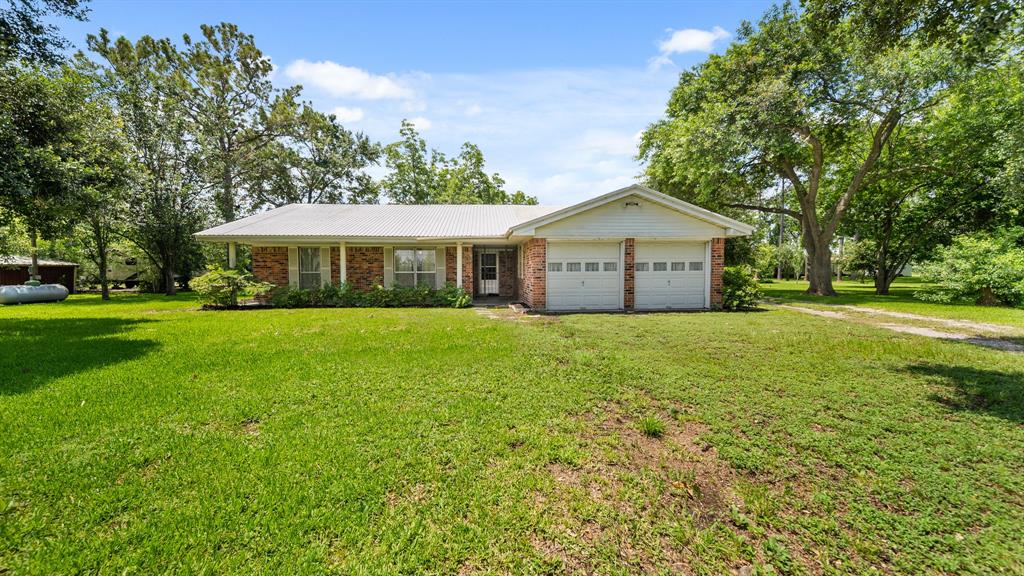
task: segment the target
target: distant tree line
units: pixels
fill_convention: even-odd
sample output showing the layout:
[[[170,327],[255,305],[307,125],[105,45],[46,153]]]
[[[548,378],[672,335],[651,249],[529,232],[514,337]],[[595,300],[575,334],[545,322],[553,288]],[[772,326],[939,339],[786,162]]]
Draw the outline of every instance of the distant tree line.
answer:
[[[105,29],[87,38],[87,51],[65,57],[68,44],[46,20],[57,15],[84,21],[88,11],[80,0],[22,0],[0,10],[0,231],[0,253],[9,253],[24,238],[33,257],[32,277],[39,275],[36,260],[40,240],[63,243],[94,263],[104,298],[108,298],[107,272],[112,246],[128,244],[157,270],[151,284],[168,294],[174,294],[178,278],[190,276],[218,255],[198,244],[192,235],[205,227],[289,203],[537,203],[520,192],[508,193],[500,175],[485,173],[483,153],[469,142],[455,158],[430,149],[408,121],[401,125],[401,141],[386,147],[344,127],[334,115],[322,113],[300,99],[302,86],[276,87],[271,80],[272,65],[253,40],[233,24],[202,25],[198,37],[183,36],[180,42],[144,36],[135,42],[110,36]],[[366,169],[382,164],[390,170],[382,180],[374,180]]]

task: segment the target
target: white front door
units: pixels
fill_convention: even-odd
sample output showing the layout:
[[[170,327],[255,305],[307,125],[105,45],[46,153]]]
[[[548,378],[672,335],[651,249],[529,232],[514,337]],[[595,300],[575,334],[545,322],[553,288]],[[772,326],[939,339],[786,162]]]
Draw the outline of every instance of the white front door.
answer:
[[[498,268],[498,256],[497,251],[490,250],[478,251],[478,295],[496,295],[499,293]]]
[[[640,309],[697,309],[705,307],[705,294],[706,272],[709,265],[706,260],[706,242],[637,242],[635,249],[635,308]]]
[[[622,284],[620,254],[621,248],[619,243],[577,242],[549,242],[547,246],[547,307],[551,310],[606,310],[622,308]]]

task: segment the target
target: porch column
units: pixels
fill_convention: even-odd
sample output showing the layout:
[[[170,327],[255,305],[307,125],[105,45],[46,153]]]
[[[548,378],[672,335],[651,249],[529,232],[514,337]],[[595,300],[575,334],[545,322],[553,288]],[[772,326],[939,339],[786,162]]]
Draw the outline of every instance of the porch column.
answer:
[[[461,241],[456,243],[456,286],[461,289],[463,285],[463,250]]]
[[[339,265],[339,283],[346,283],[347,261],[346,247],[346,243],[344,241],[340,242]]]
[[[236,269],[236,242],[228,242],[228,269]]]

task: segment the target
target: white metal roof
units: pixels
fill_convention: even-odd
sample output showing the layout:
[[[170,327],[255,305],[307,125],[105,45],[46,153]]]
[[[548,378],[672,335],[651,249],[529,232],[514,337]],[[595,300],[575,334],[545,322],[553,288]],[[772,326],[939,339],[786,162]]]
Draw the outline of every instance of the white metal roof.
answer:
[[[14,267],[31,266],[31,256],[7,255],[9,256],[0,256],[0,266]],[[41,266],[80,266],[77,263],[50,259],[38,258],[38,264]]]
[[[364,238],[503,238],[512,226],[561,210],[563,206],[493,205],[349,205],[327,204],[292,204],[202,231],[197,234],[199,238],[208,240],[237,238],[286,237],[314,238],[319,237]]]
[[[688,216],[723,227],[724,236],[739,236],[751,234],[753,227],[639,185],[632,185],[570,206],[486,205],[396,205],[292,204],[208,229],[196,234],[200,239],[211,241],[232,241],[350,239],[401,239],[405,240],[462,239],[503,239],[511,235],[533,235],[537,227],[581,212],[632,194],[651,200]]]

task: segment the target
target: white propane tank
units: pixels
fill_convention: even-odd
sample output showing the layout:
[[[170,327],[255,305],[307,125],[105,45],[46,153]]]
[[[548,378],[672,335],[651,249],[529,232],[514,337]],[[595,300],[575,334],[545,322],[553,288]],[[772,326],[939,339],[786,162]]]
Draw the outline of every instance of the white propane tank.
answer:
[[[37,286],[19,285],[0,286],[0,304],[16,304],[42,302],[52,302],[61,301],[67,298],[69,294],[68,289],[62,285],[58,284],[45,284]]]

